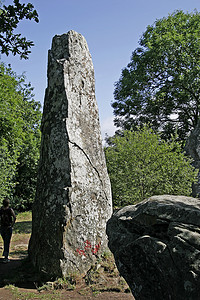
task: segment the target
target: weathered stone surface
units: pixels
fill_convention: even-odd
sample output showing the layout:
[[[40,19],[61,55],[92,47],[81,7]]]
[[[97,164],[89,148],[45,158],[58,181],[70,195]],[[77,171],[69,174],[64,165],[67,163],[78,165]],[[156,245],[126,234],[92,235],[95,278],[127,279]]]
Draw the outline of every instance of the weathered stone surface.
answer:
[[[190,197],[164,195],[160,196],[154,196],[134,206],[128,206],[114,213],[107,225],[107,232],[109,240],[109,248],[113,252],[118,269],[129,285],[136,300],[170,300],[198,300],[200,296],[200,200]]]
[[[196,127],[192,132],[187,140],[185,147],[186,154],[193,158],[194,162],[193,161],[193,165],[196,169],[200,170],[200,121],[199,121]],[[193,185],[193,193],[191,194],[195,197],[198,196],[199,198],[200,194],[200,171],[198,174],[198,182],[194,184]]]
[[[111,217],[112,207],[110,183],[106,167],[101,138],[98,111],[95,95],[95,86],[94,71],[91,57],[84,37],[73,30],[64,35],[54,37],[48,59],[48,86],[46,90],[42,123],[42,139],[36,198],[33,208],[33,229],[29,247],[29,255],[33,263],[42,271],[50,275],[61,276],[74,271],[86,272],[96,257],[107,245],[107,239],[105,231],[107,220]]]

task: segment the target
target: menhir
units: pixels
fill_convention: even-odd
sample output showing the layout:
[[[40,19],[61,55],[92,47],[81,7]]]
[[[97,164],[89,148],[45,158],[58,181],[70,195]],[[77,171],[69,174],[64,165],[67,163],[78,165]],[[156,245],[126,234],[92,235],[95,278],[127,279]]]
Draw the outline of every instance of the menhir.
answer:
[[[111,189],[104,156],[101,137],[97,105],[95,97],[95,86],[94,71],[91,57],[84,37],[73,30],[67,33],[53,38],[52,46],[48,56],[48,86],[46,90],[42,123],[42,137],[36,196],[33,208],[33,223],[32,234],[29,246],[29,255],[34,265],[41,271],[52,276],[62,276],[75,271],[85,273],[100,253],[107,245],[105,230],[107,221],[110,217],[112,212]]]

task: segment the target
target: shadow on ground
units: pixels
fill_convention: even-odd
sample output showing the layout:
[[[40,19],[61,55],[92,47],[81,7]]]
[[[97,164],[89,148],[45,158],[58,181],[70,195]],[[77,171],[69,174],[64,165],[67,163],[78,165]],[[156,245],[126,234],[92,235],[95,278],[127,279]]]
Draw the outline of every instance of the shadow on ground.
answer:
[[[4,263],[2,259],[4,258],[0,259],[0,287],[3,287],[10,284],[14,285],[17,287],[25,288],[27,289],[32,288],[30,289],[36,288],[34,284],[35,281],[38,281],[38,278],[36,278],[36,274],[34,269],[30,262],[29,262],[27,258],[25,259],[10,259],[10,263]]]

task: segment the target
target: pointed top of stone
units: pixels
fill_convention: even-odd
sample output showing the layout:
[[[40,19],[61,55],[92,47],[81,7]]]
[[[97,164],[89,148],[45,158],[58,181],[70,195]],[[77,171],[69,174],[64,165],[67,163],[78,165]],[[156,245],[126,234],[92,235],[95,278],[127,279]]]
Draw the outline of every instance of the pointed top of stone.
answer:
[[[69,59],[69,57],[71,57],[79,59],[83,56],[83,53],[89,53],[89,49],[86,41],[84,37],[79,33],[73,30],[70,30],[70,31],[61,35],[55,35],[52,41],[52,45],[51,52],[53,55],[55,59]]]

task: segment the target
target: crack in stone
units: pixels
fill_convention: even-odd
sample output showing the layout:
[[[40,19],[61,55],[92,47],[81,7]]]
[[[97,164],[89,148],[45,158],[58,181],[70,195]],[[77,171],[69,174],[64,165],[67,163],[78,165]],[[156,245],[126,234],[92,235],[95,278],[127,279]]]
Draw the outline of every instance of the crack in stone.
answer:
[[[83,149],[76,143],[69,140],[69,144],[70,143],[76,147],[80,150],[81,150],[81,151],[85,156],[94,170],[95,170],[101,183],[103,192],[105,196],[106,200],[108,200],[108,198],[106,194],[104,189],[104,185],[99,172],[98,170],[93,164],[90,158],[84,150],[85,149]]]

